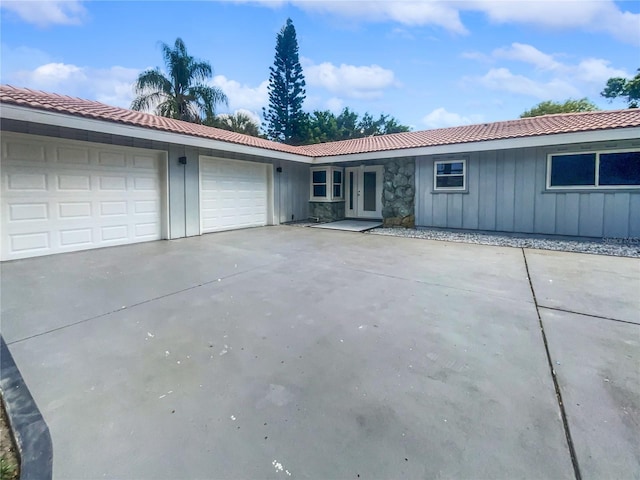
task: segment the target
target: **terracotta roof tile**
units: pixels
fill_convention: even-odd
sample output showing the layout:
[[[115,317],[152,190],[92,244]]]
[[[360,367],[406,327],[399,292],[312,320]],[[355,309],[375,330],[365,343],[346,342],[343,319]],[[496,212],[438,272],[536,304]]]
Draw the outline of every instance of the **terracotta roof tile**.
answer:
[[[332,156],[423,147],[459,144],[473,142],[508,139],[557,134],[634,127],[640,127],[640,109],[634,109],[551,115],[506,121],[430,130],[393,134],[298,147],[291,146],[215,128],[106,105],[98,102],[5,85],[0,85],[0,103],[16,105],[88,118],[136,126],[265,149],[314,157]]]

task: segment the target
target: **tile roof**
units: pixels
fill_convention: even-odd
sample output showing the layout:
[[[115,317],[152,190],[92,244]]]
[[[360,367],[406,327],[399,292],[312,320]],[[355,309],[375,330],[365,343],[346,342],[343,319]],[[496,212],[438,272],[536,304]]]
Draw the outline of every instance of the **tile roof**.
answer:
[[[0,103],[20,106],[92,119],[101,120],[157,130],[243,145],[284,152],[305,155],[294,147],[256,137],[240,134],[225,130],[168,118],[142,112],[107,105],[102,103],[56,94],[4,85],[0,85]]]
[[[566,133],[584,132],[633,127],[640,127],[640,109],[615,110],[583,113],[562,114],[448,128],[402,133],[296,147],[224,130],[106,105],[98,102],[0,84],[0,103],[22,106],[42,110],[170,132],[265,149],[313,157],[333,156],[424,147],[460,144],[472,142],[521,138]]]

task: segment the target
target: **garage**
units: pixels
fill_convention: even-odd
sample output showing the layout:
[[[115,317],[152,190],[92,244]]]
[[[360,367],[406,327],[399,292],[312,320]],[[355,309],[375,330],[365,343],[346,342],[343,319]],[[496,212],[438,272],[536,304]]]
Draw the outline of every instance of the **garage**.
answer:
[[[269,174],[272,166],[261,163],[230,160],[200,156],[200,217],[201,233],[207,233],[242,228],[263,226],[268,224],[269,206]]]
[[[166,222],[164,218],[166,153],[157,151],[50,138],[31,135],[3,133],[1,165],[1,204],[2,214],[0,238],[1,260],[8,260],[156,240],[166,237]]]

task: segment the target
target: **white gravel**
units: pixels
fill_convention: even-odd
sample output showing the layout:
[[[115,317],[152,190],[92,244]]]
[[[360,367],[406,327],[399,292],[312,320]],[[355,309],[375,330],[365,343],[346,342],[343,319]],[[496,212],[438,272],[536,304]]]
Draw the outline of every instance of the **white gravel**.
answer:
[[[555,239],[548,236],[528,236],[524,234],[506,234],[451,231],[419,227],[415,229],[393,228],[377,228],[366,232],[372,234],[445,241],[500,246],[573,252],[604,255],[640,258],[640,238],[619,239],[615,238],[593,239]]]

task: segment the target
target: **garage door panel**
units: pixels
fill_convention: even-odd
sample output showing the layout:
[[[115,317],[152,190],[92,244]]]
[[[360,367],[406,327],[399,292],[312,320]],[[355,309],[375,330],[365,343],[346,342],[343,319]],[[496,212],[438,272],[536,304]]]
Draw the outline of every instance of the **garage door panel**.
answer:
[[[78,142],[51,140],[62,145],[38,146],[39,139],[17,141],[3,139],[2,182],[1,259],[3,260],[159,239],[162,234],[162,201],[160,175],[161,159],[159,152],[135,153],[124,148],[120,152],[112,147],[85,146]],[[42,155],[49,160],[39,165],[24,160]],[[18,157],[10,157],[11,151]]]
[[[222,160],[202,157],[200,164],[200,203],[201,227],[202,233],[257,226],[267,225],[267,169],[266,165],[258,163]]]

